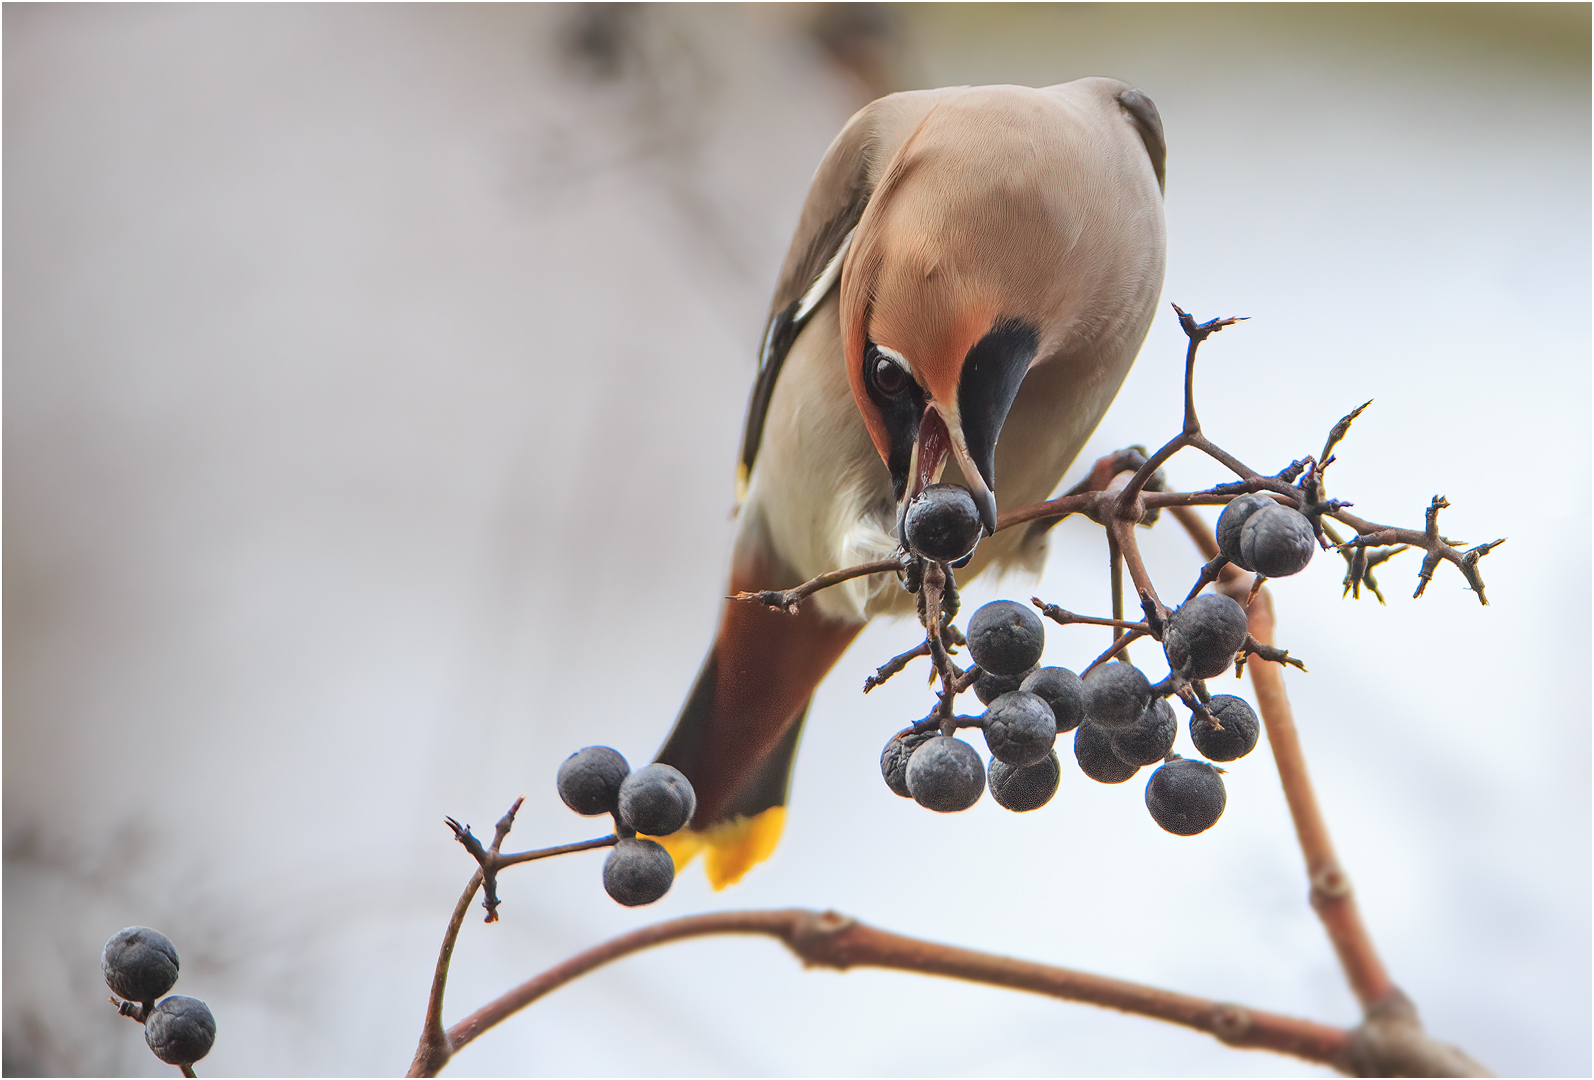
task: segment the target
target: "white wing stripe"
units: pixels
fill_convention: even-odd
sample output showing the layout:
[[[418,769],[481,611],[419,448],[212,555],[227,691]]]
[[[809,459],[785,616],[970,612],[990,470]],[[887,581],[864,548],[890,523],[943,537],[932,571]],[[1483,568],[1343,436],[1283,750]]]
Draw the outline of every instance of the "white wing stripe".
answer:
[[[793,322],[800,323],[805,320],[822,301],[838,280],[844,259],[855,231],[856,226],[842,238],[836,252],[815,281],[801,298]]]

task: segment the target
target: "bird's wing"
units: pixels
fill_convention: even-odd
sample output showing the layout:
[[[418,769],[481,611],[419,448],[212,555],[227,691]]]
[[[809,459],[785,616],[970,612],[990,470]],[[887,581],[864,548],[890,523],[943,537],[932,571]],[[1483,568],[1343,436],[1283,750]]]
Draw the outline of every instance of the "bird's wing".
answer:
[[[1139,89],[1128,89],[1117,95],[1117,100],[1133,124],[1143,143],[1150,159],[1160,190],[1165,191],[1166,144],[1160,115],[1151,99]]]
[[[807,197],[775,291],[761,351],[758,373],[748,405],[738,471],[738,499],[743,495],[759,449],[770,400],[783,363],[799,333],[837,283],[855,229],[889,159],[946,90],[898,93],[872,103],[856,113],[830,146],[817,171]]]

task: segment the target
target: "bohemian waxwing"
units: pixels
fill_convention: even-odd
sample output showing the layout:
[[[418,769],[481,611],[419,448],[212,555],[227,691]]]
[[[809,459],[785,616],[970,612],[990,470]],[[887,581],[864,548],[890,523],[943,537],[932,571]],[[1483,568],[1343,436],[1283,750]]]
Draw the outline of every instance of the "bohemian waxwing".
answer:
[[[1164,276],[1164,141],[1159,115],[1147,96],[1114,79],[1089,78],[1042,89],[1013,86],[961,87],[893,94],[869,104],[848,122],[819,165],[776,289],[742,443],[730,592],[786,589],[829,570],[887,557],[899,550],[898,523],[909,499],[941,475],[971,491],[988,532],[995,529],[998,502],[1012,509],[1049,496],[1114,397],[1149,328]],[[744,601],[727,603],[715,642],[658,760],[678,767],[694,784],[698,806],[690,829],[666,841],[680,866],[704,848],[709,879],[722,888],[770,853],[779,837],[799,733],[814,689],[871,616],[912,611],[912,599],[891,575],[875,575],[819,592],[794,616]],[[1012,528],[979,544],[963,579],[990,566],[1041,568],[1045,532]]]

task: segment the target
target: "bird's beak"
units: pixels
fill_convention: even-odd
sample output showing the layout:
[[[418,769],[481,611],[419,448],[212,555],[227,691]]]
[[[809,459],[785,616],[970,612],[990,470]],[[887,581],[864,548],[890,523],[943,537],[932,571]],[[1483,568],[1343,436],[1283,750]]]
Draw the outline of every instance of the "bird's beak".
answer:
[[[938,481],[948,456],[956,460],[988,536],[996,531],[995,465],[996,445],[1009,411],[1039,347],[1039,335],[1034,325],[1015,318],[998,321],[968,350],[952,378],[932,369],[926,385],[925,407],[919,421],[909,469],[899,505],[899,526],[908,504],[925,487]]]
[[[927,403],[920,421],[910,460],[908,481],[898,505],[899,532],[907,507],[921,491],[940,480],[949,456],[956,461],[974,501],[986,533],[995,534],[997,507],[988,466],[982,470],[970,452],[954,409],[950,424],[938,405],[934,401]]]

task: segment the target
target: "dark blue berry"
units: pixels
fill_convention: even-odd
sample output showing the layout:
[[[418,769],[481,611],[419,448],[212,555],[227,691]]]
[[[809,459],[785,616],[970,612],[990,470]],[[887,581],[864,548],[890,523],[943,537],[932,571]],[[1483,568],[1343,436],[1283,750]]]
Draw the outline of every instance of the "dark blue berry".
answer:
[[[981,703],[988,705],[1002,695],[1022,688],[1022,684],[1041,668],[1034,667],[1017,675],[999,676],[981,669],[973,688]]]
[[[1143,713],[1140,721],[1128,728],[1112,733],[1112,750],[1121,760],[1136,767],[1154,764],[1165,759],[1172,749],[1177,733],[1177,721],[1174,711],[1166,699],[1154,698]]]
[[[1312,525],[1306,517],[1292,508],[1276,505],[1263,508],[1248,518],[1241,532],[1241,552],[1249,568],[1267,577],[1286,577],[1302,571],[1309,563],[1318,545]]]
[[[675,833],[689,822],[696,808],[695,792],[686,777],[671,765],[655,763],[628,775],[620,786],[617,801],[618,817],[628,827],[646,836],[663,836]]]
[[[630,838],[617,841],[605,862],[603,870],[603,886],[612,899],[625,906],[638,906],[652,903],[664,896],[672,885],[675,873],[673,859],[665,848],[654,840],[643,838]]]
[[[216,1030],[214,1017],[205,1002],[189,997],[174,995],[163,999],[149,1015],[145,1024],[146,1042],[158,1058],[170,1065],[181,1066],[191,1065],[205,1057],[214,1045]]]
[[[1252,514],[1263,507],[1277,505],[1276,501],[1267,495],[1259,493],[1251,493],[1237,497],[1227,504],[1220,514],[1216,527],[1216,537],[1221,553],[1228,559],[1246,570],[1254,570],[1243,557],[1241,549],[1241,532],[1246,521]]]
[[[1200,753],[1212,761],[1232,761],[1247,755],[1257,746],[1260,729],[1259,721],[1251,707],[1244,699],[1230,695],[1214,695],[1206,706],[1222,727],[1218,730],[1198,714],[1192,714],[1189,727],[1192,740]]]
[[[575,812],[586,815],[612,813],[617,809],[619,791],[630,770],[625,758],[612,748],[604,746],[591,746],[574,753],[562,763],[557,773],[557,786],[561,799]]]
[[[1146,789],[1146,804],[1154,820],[1166,831],[1183,836],[1195,835],[1211,827],[1222,815],[1226,802],[1226,794],[1221,776],[1213,766],[1205,762],[1191,759],[1176,759],[1160,767],[1152,774]]]
[[[1245,609],[1232,598],[1222,594],[1206,593],[1192,598],[1169,617],[1163,636],[1164,649],[1170,669],[1190,680],[1214,678],[1228,670],[1248,636],[1248,619]]]
[[[940,562],[953,562],[971,553],[980,539],[983,529],[975,503],[969,492],[961,486],[943,483],[928,486],[910,503],[905,515],[905,538],[909,550],[927,559]]]
[[[1042,760],[1051,752],[1057,733],[1055,717],[1049,705],[1037,695],[1020,690],[1003,695],[991,704],[981,723],[989,750],[994,757],[1006,763],[1017,766],[1030,765]]]
[[[1113,752],[1111,732],[1087,718],[1075,732],[1074,748],[1076,759],[1082,771],[1091,779],[1101,783],[1113,784],[1125,782],[1138,772],[1138,767],[1123,761]]]
[[[1041,697],[1052,709],[1059,734],[1073,730],[1083,721],[1085,714],[1085,697],[1083,684],[1079,677],[1069,669],[1058,667],[1037,668],[1023,680],[1020,688]]]
[[[1043,651],[1045,633],[1041,618],[1031,606],[1007,600],[998,600],[987,604],[978,609],[969,621],[967,634],[970,656],[981,669],[997,675],[1018,675],[1037,664]]]
[[[952,737],[937,735],[919,746],[910,758],[906,774],[907,783],[914,800],[929,809],[945,813],[962,811],[972,807],[984,791],[985,771],[976,751],[967,743]]]
[[[179,961],[174,945],[166,936],[148,927],[136,926],[121,929],[107,941],[102,952],[101,967],[106,983],[119,998],[143,1004],[152,1003],[170,990],[178,979]]]
[[[1151,686],[1143,673],[1129,663],[1111,662],[1099,666],[1090,671],[1083,680],[1086,719],[1109,731],[1130,727],[1140,719],[1152,697]]]
[[[1047,804],[1056,793],[1060,780],[1060,763],[1054,751],[1038,762],[1023,766],[1011,765],[993,757],[988,767],[988,779],[992,796],[999,805],[1013,812],[1030,812]]]
[[[896,794],[904,798],[911,798],[906,775],[909,760],[916,749],[934,736],[933,732],[900,735],[892,738],[883,749],[880,762],[882,774],[889,788]]]

